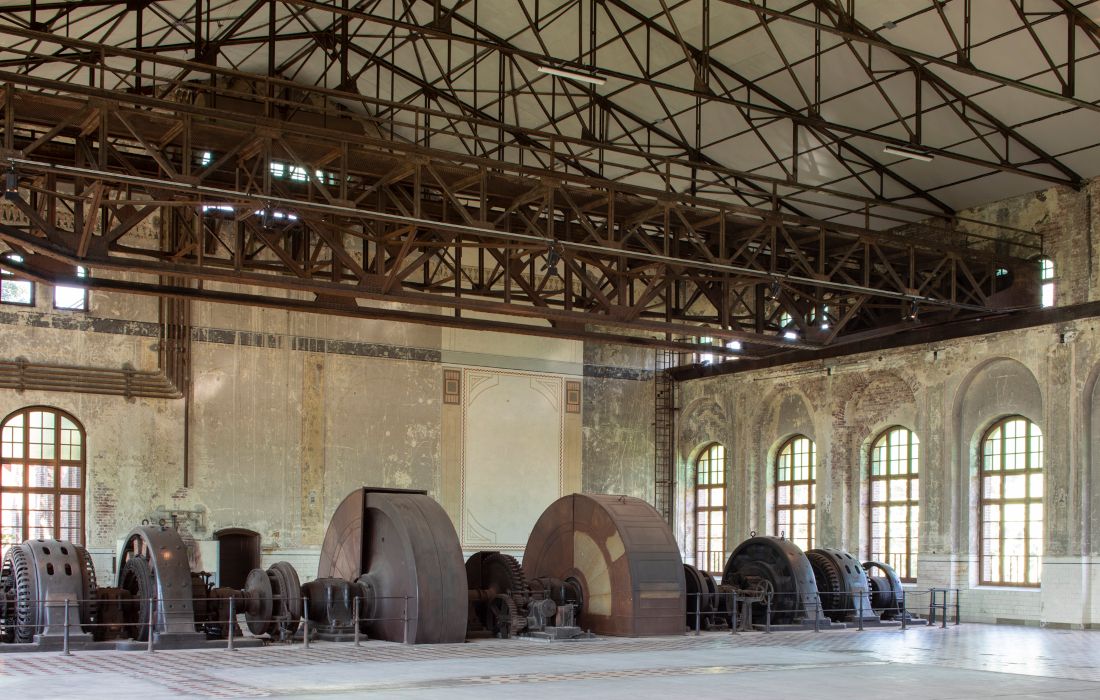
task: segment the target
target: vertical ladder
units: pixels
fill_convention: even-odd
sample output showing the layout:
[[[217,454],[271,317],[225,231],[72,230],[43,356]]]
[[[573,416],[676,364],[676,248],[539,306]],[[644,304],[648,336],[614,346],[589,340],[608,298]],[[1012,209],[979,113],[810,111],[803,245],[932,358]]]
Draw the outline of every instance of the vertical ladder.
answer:
[[[664,519],[671,524],[673,512],[675,453],[674,427],[675,419],[675,383],[668,370],[678,363],[678,353],[668,349],[657,349],[655,360],[654,392],[655,400],[654,427],[654,506]]]

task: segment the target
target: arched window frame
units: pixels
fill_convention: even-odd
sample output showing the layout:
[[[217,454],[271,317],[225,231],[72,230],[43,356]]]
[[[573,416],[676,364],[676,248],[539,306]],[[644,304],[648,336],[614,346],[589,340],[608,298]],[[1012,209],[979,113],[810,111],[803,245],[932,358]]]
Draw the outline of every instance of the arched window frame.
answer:
[[[721,572],[725,563],[725,549],[727,494],[727,481],[725,447],[719,443],[711,443],[701,451],[695,462],[696,564],[701,570],[713,573]]]
[[[0,422],[0,549],[5,551],[8,545],[36,538],[57,538],[83,545],[85,541],[85,514],[87,471],[86,461],[87,451],[86,430],[76,418],[63,410],[47,406],[28,406],[11,413]],[[53,428],[43,427],[46,421],[39,416],[51,416]],[[41,519],[36,526],[34,513]]]
[[[1044,511],[1043,496],[1045,488],[1043,467],[1044,445],[1043,436],[1039,426],[1020,414],[1000,418],[983,434],[980,447],[979,482],[979,585],[1030,587],[1039,587],[1041,582],[1041,566],[1044,547]],[[1022,541],[1023,555],[1006,554],[1006,542],[1011,540]],[[1013,523],[1022,523],[1022,537],[1007,537],[1006,532]],[[1023,521],[1009,520],[1008,508],[1022,509]],[[1020,493],[1020,486],[1023,494],[1010,496],[1008,492]],[[1010,561],[1009,557],[1019,557],[1019,562]]]
[[[774,463],[774,530],[776,535],[782,534],[804,550],[814,548],[816,521],[816,477],[817,455],[815,442],[804,435],[795,435],[786,440],[777,451]],[[796,533],[795,528],[801,512],[805,513],[806,535]]]
[[[883,430],[871,443],[868,477],[868,506],[867,510],[868,542],[868,555],[871,560],[882,561],[893,567],[903,582],[915,582],[917,577],[917,557],[919,549],[919,457],[920,441],[914,432],[903,426],[896,425]],[[896,535],[899,528],[903,530],[901,536]]]

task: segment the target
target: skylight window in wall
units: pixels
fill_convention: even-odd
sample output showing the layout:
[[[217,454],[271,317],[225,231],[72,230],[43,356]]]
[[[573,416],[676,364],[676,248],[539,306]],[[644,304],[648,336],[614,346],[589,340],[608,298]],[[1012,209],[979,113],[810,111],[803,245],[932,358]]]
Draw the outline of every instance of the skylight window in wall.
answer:
[[[0,270],[0,303],[30,306],[34,306],[34,283],[28,280],[19,279],[11,272],[7,270]],[[14,263],[21,263],[23,260],[21,256],[12,254],[5,255],[5,260]]]
[[[1048,308],[1054,306],[1055,302],[1054,263],[1050,258],[1044,257],[1039,259],[1040,275],[1041,307]]]
[[[86,311],[88,308],[88,292],[85,287],[57,285],[54,289],[54,308],[61,310],[71,310]],[[85,268],[77,266],[76,271],[77,278],[87,278],[87,272]]]

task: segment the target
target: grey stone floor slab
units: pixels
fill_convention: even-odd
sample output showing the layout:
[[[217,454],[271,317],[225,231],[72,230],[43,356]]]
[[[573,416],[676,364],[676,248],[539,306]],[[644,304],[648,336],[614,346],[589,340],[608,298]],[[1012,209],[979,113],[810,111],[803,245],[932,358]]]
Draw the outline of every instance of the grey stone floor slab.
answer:
[[[884,695],[925,700],[1044,698],[1100,700],[1100,632],[967,625],[942,629],[889,630],[723,634],[653,639],[604,639],[578,644],[551,644],[514,640],[486,640],[467,644],[409,647],[390,643],[316,644],[310,648],[278,646],[257,649],[138,652],[82,652],[66,658],[56,653],[0,655],[0,698],[14,700],[78,695],[89,700],[264,697],[331,698],[366,696],[408,698],[534,698],[587,697],[631,700],[686,694],[710,698],[810,698],[820,700]]]

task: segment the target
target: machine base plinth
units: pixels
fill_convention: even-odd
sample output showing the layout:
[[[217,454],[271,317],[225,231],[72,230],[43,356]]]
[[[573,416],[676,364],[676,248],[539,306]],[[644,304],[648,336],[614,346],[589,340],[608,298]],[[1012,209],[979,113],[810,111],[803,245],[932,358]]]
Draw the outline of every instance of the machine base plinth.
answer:
[[[197,637],[191,637],[187,635],[166,635],[154,637],[154,650],[223,649],[227,646],[227,641],[223,639],[207,639],[204,634]],[[122,640],[108,643],[109,647],[121,651],[145,651],[148,647],[147,642],[136,640]],[[234,638],[234,648],[259,647],[265,645],[265,640],[252,637]]]
[[[801,631],[814,630],[815,626],[813,620],[809,620],[804,622],[798,623],[771,624],[770,631],[774,632],[791,631]],[[831,622],[827,620],[819,620],[816,629],[822,631],[852,629],[854,625],[846,623]],[[768,631],[768,627],[763,624],[753,624],[752,629],[756,631]]]
[[[529,633],[515,637],[519,639],[527,639],[535,641],[544,641],[563,642],[584,641],[596,639],[596,635],[585,631],[577,627],[561,627],[549,626],[540,631]]]

